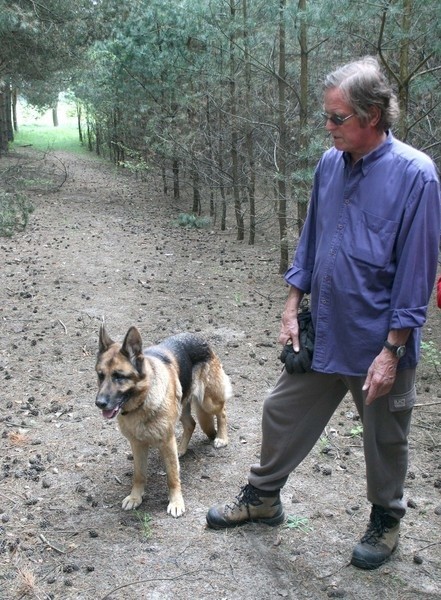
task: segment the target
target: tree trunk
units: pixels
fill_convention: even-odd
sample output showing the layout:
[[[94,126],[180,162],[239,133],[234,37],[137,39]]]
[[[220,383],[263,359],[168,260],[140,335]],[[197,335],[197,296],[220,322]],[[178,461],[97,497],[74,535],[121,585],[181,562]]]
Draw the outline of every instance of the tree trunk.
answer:
[[[56,102],[52,108],[52,115],[53,125],[54,127],[58,127],[59,123],[58,116],[58,102]]]
[[[399,79],[398,98],[400,109],[400,115],[398,125],[398,137],[404,142],[407,137],[407,123],[409,96],[409,56],[410,38],[409,34],[411,26],[411,17],[413,0],[404,0],[403,5],[403,10],[401,19],[402,31],[400,46],[399,63]]]
[[[93,150],[93,139],[92,126],[89,115],[87,115],[86,120],[87,135],[88,145],[88,149],[91,153]]]
[[[192,168],[192,176],[193,196],[192,213],[194,214],[201,215],[201,197],[199,185],[199,175],[196,164],[193,163]]]
[[[96,153],[99,157],[101,154],[101,128],[99,124],[95,122],[95,143]]]
[[[230,36],[230,78],[229,82],[230,98],[231,132],[231,147],[230,151],[232,164],[232,183],[237,232],[237,240],[244,240],[244,222],[240,197],[239,176],[239,166],[238,143],[239,135],[237,129],[236,67],[235,52],[236,34],[234,30],[236,9],[234,4],[235,0],[230,0],[230,7],[231,23],[233,30]]]
[[[80,143],[83,144],[83,135],[81,122],[82,112],[82,108],[80,102],[77,102],[76,105],[77,120],[77,124],[79,139]]]
[[[113,162],[118,165],[122,165],[125,161],[125,149],[120,135],[121,129],[121,120],[120,111],[118,108],[113,110],[113,139],[112,144]]]
[[[255,241],[256,225],[256,215],[255,198],[256,178],[254,152],[254,145],[252,119],[252,108],[251,104],[252,94],[252,86],[251,67],[248,35],[247,30],[247,0],[242,0],[242,5],[244,26],[243,35],[244,39],[245,61],[245,104],[247,116],[246,127],[246,144],[248,164],[247,183],[249,207],[249,245],[254,245]]]
[[[297,224],[299,236],[301,232],[306,218],[310,190],[310,183],[305,181],[308,164],[308,153],[309,137],[307,133],[308,117],[308,60],[307,37],[307,25],[306,20],[302,17],[300,25],[299,41],[300,49],[300,99],[299,122],[299,154],[300,158],[299,162],[301,177],[301,181],[300,188],[298,192],[297,209]],[[307,0],[299,0],[299,10],[305,13]]]
[[[17,108],[17,88],[14,87],[12,91],[12,115],[13,129],[16,134],[18,131]]]
[[[206,118],[207,134],[208,156],[210,163],[209,171],[211,180],[214,181],[213,170],[212,166],[214,162],[213,139],[211,117],[210,102],[208,94],[206,96]],[[214,225],[216,221],[215,201],[213,187],[214,186],[210,185],[210,207],[209,205],[210,216],[213,221]]]
[[[288,267],[288,249],[286,208],[287,204],[286,191],[286,161],[287,139],[286,110],[286,64],[285,41],[286,32],[285,29],[285,18],[286,0],[280,0],[279,9],[279,51],[278,74],[278,116],[279,142],[277,152],[277,162],[276,166],[277,174],[278,206],[278,216],[280,243],[280,255],[279,272],[284,273]]]
[[[173,158],[172,164],[173,180],[173,196],[175,201],[178,202],[180,199],[180,194],[179,171],[179,162],[177,158]]]
[[[224,181],[224,150],[223,137],[221,134],[219,137],[218,152],[219,156],[218,160],[220,176],[220,184],[221,206],[221,224],[220,226],[222,232],[226,230],[227,202],[226,201],[226,195]],[[218,131],[221,132],[223,131],[222,113],[219,110],[218,127]]]
[[[163,192],[166,197],[168,194],[167,176],[166,172],[165,161],[166,160],[162,159],[161,164],[161,175],[163,186]]]
[[[8,152],[8,135],[7,131],[6,108],[6,100],[5,87],[1,85],[0,90],[0,157]]]
[[[12,92],[10,84],[6,84],[4,90],[5,88],[5,112],[6,126],[7,138],[8,142],[14,141],[14,133],[12,117]]]

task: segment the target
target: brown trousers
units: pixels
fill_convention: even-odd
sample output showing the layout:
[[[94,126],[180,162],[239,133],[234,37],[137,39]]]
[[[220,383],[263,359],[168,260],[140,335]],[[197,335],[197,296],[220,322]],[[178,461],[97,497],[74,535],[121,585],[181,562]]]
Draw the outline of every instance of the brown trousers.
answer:
[[[415,382],[415,369],[399,370],[393,387],[389,394],[377,399],[369,406],[365,406],[362,388],[366,377],[316,373],[292,375],[283,370],[273,390],[264,402],[262,420],[262,436],[260,464],[251,465],[249,481],[256,488],[267,491],[280,490],[285,484],[289,475],[309,453],[320,437],[325,427],[347,392],[351,392],[363,426],[363,438],[367,485],[367,497],[370,503],[384,507],[391,516],[400,519],[405,515],[405,504],[403,500],[403,491],[408,463],[408,436],[410,428],[412,409],[416,399]]]

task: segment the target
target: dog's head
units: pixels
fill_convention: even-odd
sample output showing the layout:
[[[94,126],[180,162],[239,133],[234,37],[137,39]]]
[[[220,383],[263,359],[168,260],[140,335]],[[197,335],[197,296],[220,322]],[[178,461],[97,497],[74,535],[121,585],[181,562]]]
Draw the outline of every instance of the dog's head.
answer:
[[[99,334],[99,347],[95,369],[98,377],[98,391],[95,402],[96,406],[102,410],[103,416],[107,419],[111,419],[118,415],[120,411],[129,412],[136,409],[142,404],[147,384],[147,377],[140,333],[136,327],[131,327],[128,331],[122,344],[115,342],[111,339],[102,324]]]

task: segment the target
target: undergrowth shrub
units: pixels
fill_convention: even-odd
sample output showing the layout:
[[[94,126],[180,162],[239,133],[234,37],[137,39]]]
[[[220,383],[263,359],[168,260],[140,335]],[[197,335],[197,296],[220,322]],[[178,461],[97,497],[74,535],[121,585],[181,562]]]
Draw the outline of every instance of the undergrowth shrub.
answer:
[[[202,217],[192,214],[185,213],[181,213],[178,217],[178,225],[183,227],[194,228],[198,229],[208,227],[210,224],[210,219],[207,217]]]
[[[441,379],[441,351],[437,347],[433,340],[426,341],[428,342],[423,341],[421,342],[422,358],[422,362],[427,366],[434,371],[438,379]]]
[[[6,192],[0,189],[0,236],[7,237],[12,236],[15,232],[24,230],[28,223],[29,216],[33,210],[33,206],[25,194],[20,192]]]

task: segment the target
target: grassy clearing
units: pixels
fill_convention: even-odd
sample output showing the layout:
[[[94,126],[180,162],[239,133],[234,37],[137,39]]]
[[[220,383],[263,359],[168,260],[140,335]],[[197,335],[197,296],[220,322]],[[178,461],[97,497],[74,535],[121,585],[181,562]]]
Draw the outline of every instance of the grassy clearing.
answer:
[[[63,101],[58,102],[57,112],[59,125],[57,127],[53,127],[52,111],[48,110],[44,112],[40,112],[28,105],[22,99],[17,106],[18,131],[15,136],[15,141],[11,144],[11,148],[19,151],[20,147],[26,146],[30,146],[40,151],[63,150],[76,153],[84,153],[88,151],[80,144],[78,135],[76,111],[75,106]]]
[[[21,146],[29,146],[43,152],[54,150],[65,150],[69,152],[84,153],[88,151],[80,144],[78,137],[78,126],[75,106],[61,100],[58,104],[57,112],[58,118],[58,127],[54,127],[53,123],[51,110],[41,112],[29,105],[23,100],[19,100],[17,107],[18,132],[16,132],[14,141],[10,146],[11,150],[15,150],[19,151]]]
[[[78,136],[78,131],[75,125],[62,125],[55,127],[51,125],[39,124],[26,124],[21,126],[16,134],[14,142],[10,145],[12,150],[18,150],[24,146],[30,146],[40,151],[55,150],[63,150],[76,153],[84,153],[88,152],[86,148],[80,144]]]

